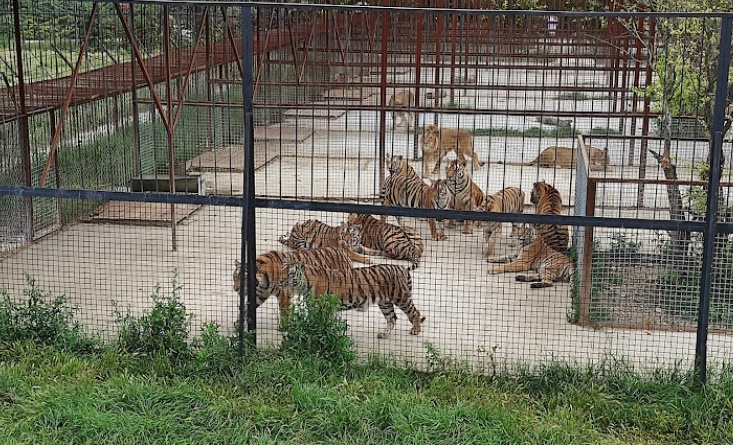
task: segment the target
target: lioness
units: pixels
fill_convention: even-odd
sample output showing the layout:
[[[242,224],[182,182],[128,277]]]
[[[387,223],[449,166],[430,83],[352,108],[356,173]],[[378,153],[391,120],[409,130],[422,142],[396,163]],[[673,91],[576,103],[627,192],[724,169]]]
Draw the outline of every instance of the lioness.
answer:
[[[571,168],[575,166],[576,162],[576,151],[574,148],[558,146],[549,146],[543,150],[537,158],[527,163],[518,163],[506,162],[507,165],[536,165],[549,168],[555,167],[562,168]],[[590,170],[603,170],[609,164],[608,149],[599,149],[591,146],[587,146],[589,154]]]
[[[480,160],[477,154],[473,151],[471,134],[468,130],[456,128],[441,129],[434,125],[428,125],[424,130],[422,137],[422,148],[423,154],[424,176],[430,176],[429,166],[434,164],[432,174],[438,173],[442,159],[451,151],[455,151],[460,162],[467,162],[466,156],[470,156],[473,160],[474,170],[487,163]]]
[[[392,110],[393,127],[397,127],[406,121],[408,128],[415,125],[415,114],[410,112],[409,110],[416,105],[414,93],[409,90],[399,90],[392,96],[391,96],[388,104],[390,108],[403,108],[408,111],[396,110]],[[398,124],[397,122],[397,117],[401,118]],[[408,118],[404,118],[406,114]]]

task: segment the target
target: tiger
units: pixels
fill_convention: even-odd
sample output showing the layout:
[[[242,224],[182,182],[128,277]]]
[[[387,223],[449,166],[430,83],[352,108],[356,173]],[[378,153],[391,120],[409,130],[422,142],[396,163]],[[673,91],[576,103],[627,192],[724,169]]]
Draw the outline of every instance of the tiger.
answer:
[[[348,218],[348,222],[360,228],[362,236],[361,245],[362,253],[372,254],[380,254],[389,258],[412,261],[413,265],[417,266],[424,249],[422,238],[414,229],[407,227],[400,227],[382,221],[368,214],[361,214],[351,213]]]
[[[393,109],[392,112],[393,128],[397,128],[407,121],[408,130],[411,125],[414,127],[415,123],[415,113],[410,111],[416,104],[414,93],[407,89],[397,91],[389,98],[388,106]],[[398,117],[400,118],[400,123],[396,122]],[[404,118],[406,114],[407,119]]]
[[[418,173],[409,165],[407,161],[403,156],[399,155],[394,156],[390,157],[387,154],[388,168],[390,175],[402,175],[408,177],[415,178],[420,180],[422,179]]]
[[[453,160],[449,162],[446,168],[446,183],[451,196],[451,208],[458,210],[462,210],[477,211],[482,204],[485,198],[484,194],[480,187],[472,181],[471,175],[466,167],[466,161]],[[468,234],[473,233],[473,221],[466,220],[461,233]],[[449,220],[445,227],[455,227],[455,220]]]
[[[303,222],[297,222],[292,228],[289,235],[283,235],[279,238],[279,242],[294,249],[304,248],[309,249],[321,247],[341,247],[353,250],[358,249],[361,243],[361,232],[358,227],[345,223],[335,227],[330,226],[315,219],[311,219]]]
[[[396,324],[395,305],[407,315],[412,325],[410,332],[414,336],[421,332],[421,324],[425,319],[415,306],[412,297],[412,278],[410,272],[415,267],[381,264],[367,267],[342,270],[329,269],[308,265],[303,261],[287,263],[283,265],[283,274],[286,278],[282,281],[281,286],[290,290],[305,289],[319,296],[326,294],[336,294],[345,309],[367,310],[370,304],[377,304],[387,320],[387,328],[379,331],[378,338],[387,338]]]
[[[562,281],[567,282],[571,281],[574,273],[574,263],[569,257],[549,247],[539,233],[537,228],[532,224],[518,224],[517,229],[517,234],[521,243],[521,249],[517,258],[512,260],[510,256],[490,258],[490,262],[504,262],[504,264],[489,267],[488,273],[521,272],[534,270],[536,273],[515,276],[516,281],[525,282],[532,282],[531,288],[553,287],[553,281]]]
[[[445,182],[441,180],[433,180],[429,186],[420,177],[411,177],[400,174],[392,174],[385,179],[382,189],[383,205],[401,207],[434,209],[447,208],[449,194]],[[434,218],[429,218],[428,222],[431,231],[431,235],[434,240],[443,240],[447,239],[442,226],[439,231]],[[401,217],[397,216],[398,225],[403,226]],[[386,223],[387,216],[382,214],[381,220]]]
[[[430,125],[424,128],[422,137],[423,165],[424,176],[429,177],[431,173],[430,166],[434,164],[432,170],[432,174],[437,174],[440,169],[440,164],[443,158],[451,151],[455,151],[458,159],[462,161],[466,161],[466,156],[472,157],[473,161],[473,168],[476,169],[486,164],[486,161],[481,161],[473,149],[473,142],[471,133],[467,129],[453,128],[442,129],[434,125]]]
[[[523,213],[525,198],[525,194],[520,188],[514,187],[507,187],[500,191],[491,195],[487,195],[482,203],[481,210],[497,213]],[[493,253],[496,242],[500,236],[502,231],[502,223],[498,221],[489,221],[483,231],[484,239],[485,243],[482,250],[484,256],[488,256]]]
[[[256,306],[258,307],[273,295],[277,296],[281,314],[291,307],[292,291],[281,288],[278,284],[281,280],[282,267],[285,262],[302,261],[322,267],[328,267],[334,269],[350,269],[353,261],[370,264],[371,260],[365,256],[347,249],[328,247],[324,247],[311,250],[303,249],[293,252],[270,251],[257,256],[255,260],[256,268]],[[233,287],[236,292],[240,292],[241,274],[242,269],[240,261],[235,260],[235,269],[233,275]]]
[[[543,181],[534,183],[531,193],[530,202],[536,206],[536,214],[560,215],[562,210],[562,203],[559,191],[549,184]],[[569,231],[568,227],[564,225],[548,224],[538,224],[537,231],[540,237],[542,237],[548,246],[560,252],[566,252],[568,248],[569,238]]]

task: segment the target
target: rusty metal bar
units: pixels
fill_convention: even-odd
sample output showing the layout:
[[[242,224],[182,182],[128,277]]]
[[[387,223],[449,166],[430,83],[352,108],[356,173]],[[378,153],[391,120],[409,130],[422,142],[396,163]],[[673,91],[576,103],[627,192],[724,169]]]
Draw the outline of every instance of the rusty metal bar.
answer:
[[[228,7],[224,6],[221,6],[222,13],[223,15],[227,30],[227,34],[232,50],[235,55],[235,60],[240,74],[240,78],[243,74],[243,69],[241,55],[238,50],[235,36],[231,26],[231,22],[226,11]]]
[[[201,23],[197,32],[196,38],[188,68],[184,77],[184,82],[182,87],[179,92],[179,100],[178,100],[176,112],[171,123],[172,128],[175,129],[177,123],[182,109],[182,106],[189,83],[195,64],[196,56],[206,20],[208,15],[209,7],[204,7],[204,10]]]
[[[166,127],[167,133],[169,172],[169,193],[175,194],[175,160],[174,141],[175,121],[174,123],[171,78],[171,69],[170,58],[171,54],[170,37],[170,29],[169,6],[164,4],[163,8],[164,16],[164,27],[163,34],[164,38],[165,64],[165,69],[167,74],[165,85],[166,90],[167,112],[168,121],[170,125]],[[177,251],[177,246],[175,204],[171,202],[170,207],[171,229],[171,241],[172,251]]]
[[[84,55],[86,51],[86,46],[90,37],[94,21],[98,8],[98,3],[94,3],[86,29],[86,33],[82,41],[75,67],[71,77],[67,93],[62,106],[57,129],[53,136],[50,146],[49,152],[40,181],[40,187],[44,187],[45,185],[52,161],[55,156],[63,127],[65,122],[65,118],[69,108],[75,87],[76,80],[79,74]],[[21,60],[19,64],[23,65]]]
[[[387,12],[382,12],[382,18],[381,22],[382,32],[381,50],[380,93],[379,130],[378,156],[379,174],[378,172],[379,184],[379,189],[381,192],[384,182],[384,177],[386,145],[386,130],[387,78],[388,46],[389,31],[388,27],[389,23],[389,16]],[[409,125],[409,115],[408,117],[408,127]]]
[[[302,83],[303,78],[308,61],[309,50],[312,42],[315,31],[316,26],[314,24],[312,20],[310,20],[311,25],[308,38],[305,45],[303,53],[303,60],[301,66],[300,72],[298,74],[298,80]]]
[[[259,85],[265,62],[264,62],[270,52],[265,50],[260,52],[260,56],[258,61],[257,72],[255,78],[254,85],[254,89],[255,93],[257,92]],[[270,20],[267,32],[265,33],[264,42],[263,46],[266,48],[272,31],[275,14],[270,14]],[[258,40],[261,33],[257,32],[256,35]],[[258,15],[258,21],[259,19],[259,13]]]
[[[423,48],[422,44],[424,19],[425,15],[424,13],[417,13],[417,20],[416,52],[415,75],[415,102],[414,107],[419,107],[421,102],[421,83],[422,61],[423,54],[422,53]],[[416,160],[420,157],[419,142],[419,135],[417,130],[419,119],[419,115],[417,110],[413,110],[415,114],[415,126],[413,134],[413,159]],[[419,7],[424,8],[424,0],[419,0]],[[408,116],[408,129],[409,127],[409,114]],[[413,107],[412,103],[409,107]]]

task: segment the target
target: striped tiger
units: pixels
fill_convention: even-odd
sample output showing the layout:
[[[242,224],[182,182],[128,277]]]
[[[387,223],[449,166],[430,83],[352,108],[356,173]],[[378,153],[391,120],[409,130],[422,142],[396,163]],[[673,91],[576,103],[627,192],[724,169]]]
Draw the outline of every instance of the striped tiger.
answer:
[[[350,269],[353,261],[369,264],[370,259],[353,251],[341,248],[325,247],[312,250],[301,249],[295,252],[289,252],[271,251],[257,256],[255,260],[257,285],[256,290],[257,308],[272,295],[276,295],[281,313],[290,308],[292,297],[292,291],[288,289],[283,289],[277,284],[282,280],[282,270],[284,262],[304,261],[322,267],[326,267],[334,269]],[[240,292],[241,273],[242,269],[240,262],[235,260],[235,269],[233,275],[233,286],[235,291]]]
[[[560,215],[562,211],[562,203],[561,196],[558,190],[543,181],[534,183],[530,198],[530,202],[536,206],[536,214]],[[560,252],[566,252],[568,248],[569,238],[569,231],[568,227],[564,225],[546,224],[538,224],[537,231],[540,237],[542,237],[548,246]]]
[[[464,161],[454,160],[449,162],[446,168],[446,183],[449,191],[452,197],[451,208],[459,210],[477,211],[482,204],[485,198],[483,192],[478,185],[473,182],[471,175],[466,167],[467,163]],[[468,234],[473,233],[473,221],[466,220],[461,233]],[[455,227],[455,220],[449,220],[445,227]]]
[[[342,224],[336,227],[330,226],[315,219],[311,219],[303,222],[297,222],[292,228],[289,235],[283,235],[279,238],[279,242],[294,249],[312,249],[320,247],[340,247],[352,250],[358,249],[361,243],[361,232],[359,228],[347,223]]]
[[[494,273],[536,271],[536,273],[515,276],[516,281],[525,282],[532,282],[530,287],[534,288],[551,287],[554,281],[571,281],[574,273],[574,264],[569,257],[553,249],[547,245],[533,224],[518,224],[517,229],[517,234],[521,243],[521,249],[517,258],[513,260],[509,256],[492,258],[492,262],[512,261],[504,264],[489,267],[488,273]]]
[[[362,253],[382,255],[392,259],[409,260],[417,267],[424,248],[422,238],[414,229],[407,227],[401,227],[384,222],[368,214],[361,214],[351,213],[348,218],[348,222],[360,228],[362,237],[361,242]]]
[[[416,336],[421,330],[421,323],[425,320],[415,306],[412,297],[412,280],[410,271],[414,268],[385,264],[347,270],[337,270],[315,267],[301,261],[292,263],[286,263],[283,267],[283,275],[287,277],[280,285],[285,288],[313,291],[314,295],[335,294],[340,300],[344,308],[366,311],[370,304],[377,304],[387,320],[387,328],[378,332],[378,338],[387,338],[396,324],[397,318],[394,307],[400,308],[407,316],[412,325],[410,333]]]
[[[420,177],[411,177],[400,174],[392,174],[385,179],[383,186],[383,206],[391,206],[413,208],[424,208],[428,209],[443,208],[447,204],[448,192],[444,181],[431,181],[431,185],[427,185]],[[436,222],[434,218],[429,218],[428,221],[431,231],[431,235],[434,240],[444,240],[447,238],[444,233],[443,226],[438,230]],[[402,221],[401,217],[397,216],[398,225],[402,226]],[[382,214],[381,221],[386,222],[387,216]]]
[[[387,157],[388,164],[388,170],[391,175],[399,174],[408,177],[416,178],[421,179],[418,173],[408,163],[401,155],[396,155],[398,156]]]
[[[507,187],[500,191],[491,195],[487,195],[482,205],[482,209],[488,212],[501,213],[522,213],[524,209],[525,195],[521,189],[516,187]],[[489,221],[483,230],[484,240],[483,252],[484,256],[488,256],[493,253],[496,242],[500,236],[502,231],[502,223],[498,221]]]

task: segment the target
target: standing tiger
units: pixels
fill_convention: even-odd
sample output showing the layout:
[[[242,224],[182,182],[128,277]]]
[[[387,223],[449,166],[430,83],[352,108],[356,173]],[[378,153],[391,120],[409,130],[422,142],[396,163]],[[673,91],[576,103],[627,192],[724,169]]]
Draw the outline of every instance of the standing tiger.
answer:
[[[570,281],[574,273],[574,265],[571,259],[565,255],[549,247],[538,233],[537,228],[531,224],[521,224],[516,226],[517,235],[521,243],[521,249],[517,259],[508,256],[491,258],[490,262],[500,262],[511,261],[503,264],[490,267],[488,273],[521,272],[533,270],[537,273],[516,276],[516,281],[525,282],[532,282],[530,287],[534,288],[551,287],[554,281]]]
[[[508,187],[494,194],[486,196],[482,207],[486,212],[503,213],[522,213],[524,209],[525,195],[521,189],[516,187]],[[493,253],[496,242],[500,236],[502,231],[502,223],[498,221],[489,221],[483,231],[485,243],[483,247],[483,252],[484,256],[488,256]]]
[[[466,161],[453,160],[449,162],[446,168],[446,182],[449,192],[452,197],[450,207],[457,210],[461,210],[476,211],[482,204],[485,198],[483,193],[479,186],[472,181],[471,175],[466,167]],[[473,221],[466,220],[461,233],[468,234],[473,233]],[[451,220],[445,225],[448,227],[455,227],[455,220]]]
[[[445,184],[443,181],[431,181],[431,185],[425,184],[421,178],[402,174],[392,174],[385,179],[382,190],[384,206],[389,206],[413,208],[424,208],[429,209],[442,208],[446,204],[449,193]],[[442,227],[438,230],[436,222],[434,218],[429,218],[428,221],[431,231],[431,235],[434,240],[444,240],[447,238]],[[401,217],[397,216],[398,224],[402,226]],[[386,215],[382,215],[381,220],[386,223]]]
[[[289,235],[283,235],[279,238],[279,242],[294,249],[312,249],[320,247],[340,247],[354,250],[358,248],[361,242],[361,233],[358,227],[345,223],[339,226],[335,227],[330,226],[315,219],[311,219],[303,222],[297,222],[292,228]]]
[[[530,202],[536,206],[536,214],[560,215],[562,210],[562,201],[559,191],[549,184],[542,182],[534,183],[530,198]],[[537,229],[538,235],[543,238],[546,244],[550,247],[560,252],[566,252],[568,248],[569,238],[569,231],[568,227],[564,225],[548,224],[538,224]]]
[[[314,292],[315,297],[327,294],[336,294],[345,309],[367,310],[370,304],[377,304],[387,321],[387,328],[378,332],[378,338],[387,338],[396,324],[397,318],[394,307],[399,307],[407,316],[412,325],[411,334],[416,335],[421,331],[421,324],[424,320],[412,301],[412,279],[410,273],[413,267],[407,268],[402,266],[383,264],[367,267],[342,270],[337,270],[314,267],[302,261],[283,265],[283,273],[286,277],[281,284],[286,289],[306,289]]]
[[[349,223],[353,224],[360,228],[361,234],[362,253],[383,255],[389,258],[412,261],[413,265],[417,266],[424,249],[422,238],[414,229],[407,227],[401,227],[381,221],[368,214],[360,214],[350,213],[348,219]]]
[[[284,262],[304,261],[320,267],[336,269],[351,269],[353,261],[369,264],[370,259],[353,251],[341,248],[324,247],[311,250],[301,249],[295,252],[270,251],[260,255],[255,258],[257,284],[256,288],[257,308],[272,295],[276,295],[281,313],[290,308],[292,297],[292,289],[282,289],[278,284],[282,279],[282,270]],[[242,269],[239,261],[235,261],[235,270],[233,274],[233,286],[235,291],[240,292],[241,273]]]

